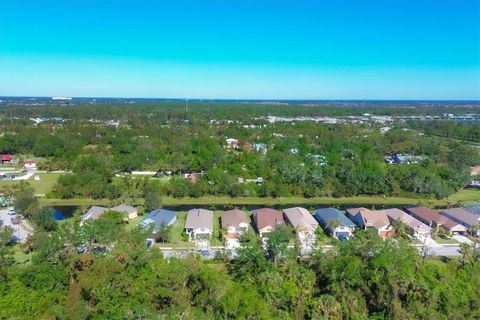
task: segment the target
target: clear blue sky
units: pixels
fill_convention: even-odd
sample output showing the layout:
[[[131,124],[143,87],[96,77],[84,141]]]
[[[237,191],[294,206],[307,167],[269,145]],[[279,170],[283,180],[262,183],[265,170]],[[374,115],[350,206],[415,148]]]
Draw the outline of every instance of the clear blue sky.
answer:
[[[0,95],[67,96],[229,98],[344,99],[480,99],[480,0],[416,0],[260,1],[238,0],[194,1],[172,0],[168,1],[82,0],[0,0]]]

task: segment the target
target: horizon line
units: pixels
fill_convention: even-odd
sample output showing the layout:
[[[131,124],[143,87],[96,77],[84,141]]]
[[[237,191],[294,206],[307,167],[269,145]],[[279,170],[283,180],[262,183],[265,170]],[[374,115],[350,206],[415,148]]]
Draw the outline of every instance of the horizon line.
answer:
[[[218,101],[290,101],[302,102],[303,101],[353,101],[360,102],[364,101],[391,102],[473,102],[480,103],[480,99],[444,99],[440,98],[436,99],[402,99],[394,98],[388,99],[366,98],[355,98],[351,99],[339,98],[207,98],[209,97],[201,98],[175,97],[136,97],[114,96],[70,96],[66,95],[42,96],[18,95],[0,95],[0,98],[30,98],[51,99],[54,97],[62,97],[74,99],[125,99],[148,100],[167,100],[190,101],[201,101],[203,100]]]

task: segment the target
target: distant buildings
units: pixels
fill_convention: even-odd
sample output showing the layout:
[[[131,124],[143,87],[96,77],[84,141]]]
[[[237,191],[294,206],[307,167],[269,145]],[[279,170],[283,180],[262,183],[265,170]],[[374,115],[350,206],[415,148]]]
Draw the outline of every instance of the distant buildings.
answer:
[[[230,138],[226,138],[226,146],[227,150],[231,151],[238,150],[239,148],[239,141],[238,139]]]
[[[10,162],[13,158],[13,156],[8,154],[5,154],[0,156],[0,162],[2,163],[6,163]]]
[[[397,164],[417,164],[424,160],[425,158],[426,157],[422,156],[407,154],[395,154],[393,157],[393,158]]]
[[[253,146],[252,145],[254,151],[257,152],[264,154],[266,154],[268,150],[268,148],[267,144],[263,143],[254,143]]]

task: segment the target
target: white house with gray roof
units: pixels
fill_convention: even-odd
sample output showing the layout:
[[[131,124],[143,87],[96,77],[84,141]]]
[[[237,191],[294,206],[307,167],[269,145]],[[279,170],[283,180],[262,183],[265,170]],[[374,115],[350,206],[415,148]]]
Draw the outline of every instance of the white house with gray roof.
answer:
[[[186,220],[185,225],[185,231],[189,236],[190,241],[199,240],[209,240],[213,233],[213,211],[204,209],[193,209],[188,211]]]
[[[98,219],[101,215],[107,211],[108,211],[108,208],[100,206],[92,205],[89,209],[82,217],[82,220],[94,220]]]

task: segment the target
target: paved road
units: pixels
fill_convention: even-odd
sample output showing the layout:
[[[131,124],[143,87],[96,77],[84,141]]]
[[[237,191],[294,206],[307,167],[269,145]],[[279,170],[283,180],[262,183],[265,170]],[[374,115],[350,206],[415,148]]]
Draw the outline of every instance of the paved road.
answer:
[[[165,258],[178,257],[185,257],[191,253],[198,254],[202,256],[206,259],[213,259],[218,251],[226,250],[224,247],[212,247],[208,249],[203,250],[191,248],[171,248],[161,247],[160,249],[164,255]],[[433,247],[428,247],[427,246],[428,250],[423,248],[423,245],[415,245],[420,254],[426,250],[426,254],[430,256],[435,256],[456,257],[461,256],[460,249],[460,245],[441,245]],[[323,251],[327,251],[334,247],[331,246],[325,246]],[[235,255],[234,250],[231,254]]]

